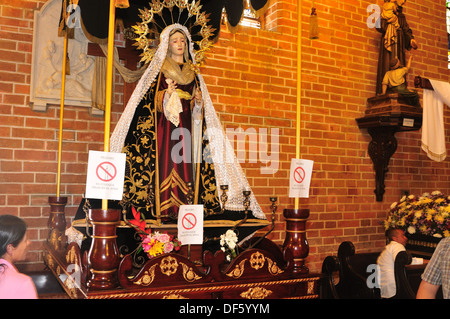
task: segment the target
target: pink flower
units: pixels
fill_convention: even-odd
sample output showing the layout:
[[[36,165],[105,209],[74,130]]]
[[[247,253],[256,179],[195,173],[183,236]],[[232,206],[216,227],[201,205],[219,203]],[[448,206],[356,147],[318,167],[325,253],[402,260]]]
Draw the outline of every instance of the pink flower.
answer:
[[[157,240],[163,243],[169,243],[170,241],[170,236],[167,234],[159,234],[157,238]]]
[[[173,243],[171,242],[167,242],[164,246],[164,253],[168,253],[172,251],[174,247]]]

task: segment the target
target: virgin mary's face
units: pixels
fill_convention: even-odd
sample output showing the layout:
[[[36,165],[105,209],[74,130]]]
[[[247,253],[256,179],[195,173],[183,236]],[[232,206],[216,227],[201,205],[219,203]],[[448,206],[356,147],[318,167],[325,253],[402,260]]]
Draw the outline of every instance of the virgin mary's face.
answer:
[[[186,39],[184,35],[180,32],[176,32],[170,36],[169,39],[169,52],[172,58],[176,59],[178,57],[182,59],[185,51],[186,45]]]

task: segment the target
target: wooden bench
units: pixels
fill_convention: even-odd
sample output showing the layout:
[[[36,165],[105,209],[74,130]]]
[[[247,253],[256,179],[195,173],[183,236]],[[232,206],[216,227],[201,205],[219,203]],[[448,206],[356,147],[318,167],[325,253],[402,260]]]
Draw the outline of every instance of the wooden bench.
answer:
[[[322,265],[322,272],[324,276],[322,283],[322,298],[333,299],[376,299],[380,298],[380,290],[375,287],[372,288],[368,287],[367,280],[369,276],[374,276],[374,269],[368,269],[368,265],[375,265],[380,252],[370,253],[355,253],[355,248],[352,242],[347,241],[340,244],[337,256],[330,256],[326,257]],[[396,295],[392,298],[399,299],[414,299],[421,281],[421,275],[426,267],[426,263],[418,265],[411,265],[412,259],[412,254],[408,251],[403,251],[397,254],[395,262],[395,277],[397,290]],[[333,282],[338,278],[338,283]],[[438,298],[442,294],[438,292]],[[370,283],[373,278],[369,278]]]
[[[419,286],[421,282],[421,276],[425,269],[427,264],[427,261],[422,264],[411,265],[412,261],[412,254],[408,251],[402,251],[397,254],[395,261],[395,273],[396,289],[397,287],[396,295],[392,298],[397,299],[415,299]],[[440,287],[435,298],[442,299],[442,287]]]
[[[325,276],[322,288],[322,298],[329,299],[379,299],[379,289],[375,288],[369,288],[367,284],[367,278],[370,274],[367,270],[368,266],[376,263],[379,253],[363,253],[355,254],[355,248],[352,242],[346,241],[340,244],[337,256],[330,256],[326,257],[322,265],[322,272]],[[334,283],[336,271],[338,274],[338,284]]]

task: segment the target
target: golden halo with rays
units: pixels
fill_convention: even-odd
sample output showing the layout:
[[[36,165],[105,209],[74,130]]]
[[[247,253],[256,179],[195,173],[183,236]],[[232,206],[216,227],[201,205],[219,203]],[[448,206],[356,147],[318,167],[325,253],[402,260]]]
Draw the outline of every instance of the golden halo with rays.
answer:
[[[205,52],[211,47],[213,43],[210,39],[213,35],[214,29],[208,24],[209,20],[207,14],[201,11],[200,0],[152,0],[149,4],[149,8],[139,9],[141,21],[132,27],[137,35],[134,45],[139,49],[144,51],[141,54],[141,62],[148,63],[152,60],[156,51],[156,43],[162,30],[171,24],[178,23],[187,27],[191,34],[191,38],[194,44],[194,56],[193,58],[196,63],[196,69],[203,64],[205,57]]]

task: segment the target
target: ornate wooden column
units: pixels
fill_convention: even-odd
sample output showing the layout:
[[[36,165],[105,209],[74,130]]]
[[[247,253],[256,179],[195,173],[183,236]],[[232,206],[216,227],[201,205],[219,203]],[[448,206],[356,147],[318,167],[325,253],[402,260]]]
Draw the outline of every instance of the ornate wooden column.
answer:
[[[301,274],[305,274],[309,273],[309,269],[305,265],[305,260],[309,253],[309,245],[306,236],[306,222],[309,216],[309,209],[284,209],[283,214],[286,220],[286,236],[283,245],[283,253],[287,248],[292,251],[294,258],[294,266],[293,273]]]
[[[89,277],[87,283],[88,290],[96,290],[111,289],[118,286],[118,282],[117,271],[119,263],[119,254],[116,239],[117,238],[116,231],[117,226],[120,220],[121,211],[116,209],[91,209],[89,212],[89,218],[93,228],[92,233],[92,240],[90,249],[88,255],[88,261]]]
[[[52,248],[56,251],[60,251],[64,250],[67,242],[65,234],[66,226],[65,211],[65,207],[67,203],[67,197],[53,196],[55,197],[49,197],[50,210],[49,217],[47,224],[49,231],[48,238],[48,242]]]

